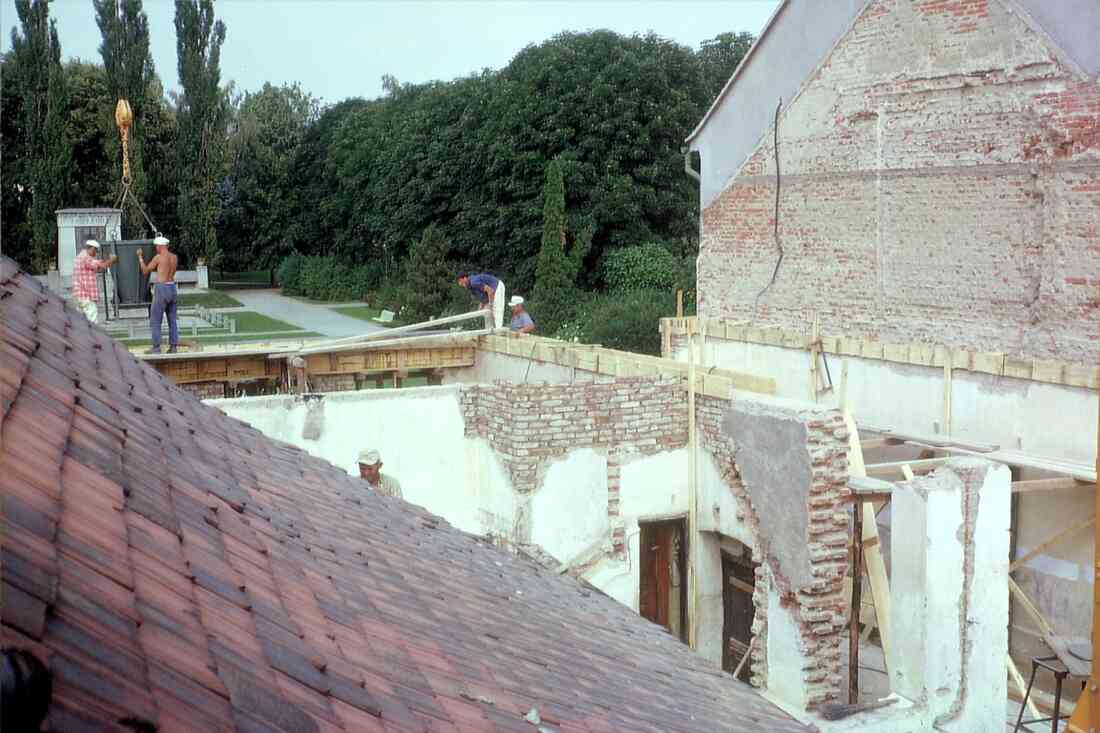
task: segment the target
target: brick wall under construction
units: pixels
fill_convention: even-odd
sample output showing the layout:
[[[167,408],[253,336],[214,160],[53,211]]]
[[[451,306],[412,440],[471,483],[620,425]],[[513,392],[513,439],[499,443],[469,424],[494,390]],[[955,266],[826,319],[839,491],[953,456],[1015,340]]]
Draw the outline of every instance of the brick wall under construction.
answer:
[[[776,168],[771,129],[761,131],[762,143],[724,190],[703,212],[699,283],[700,314],[738,319],[752,317],[754,301],[771,278],[781,247],[785,255],[771,288],[760,298],[756,321],[804,329],[815,311],[829,332],[856,334],[896,343],[925,341],[1037,359],[1094,362],[1100,321],[1096,291],[1100,274],[1100,86],[1006,4],[989,0],[878,0],[869,4],[783,113],[779,125],[780,188],[777,243],[775,233]],[[726,103],[738,104],[736,86]]]

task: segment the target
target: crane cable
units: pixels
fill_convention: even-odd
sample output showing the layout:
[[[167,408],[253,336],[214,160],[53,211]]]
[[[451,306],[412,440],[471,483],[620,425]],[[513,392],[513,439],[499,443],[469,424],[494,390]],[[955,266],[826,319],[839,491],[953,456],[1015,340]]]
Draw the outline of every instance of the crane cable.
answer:
[[[122,184],[119,195],[113,208],[119,209],[127,199],[134,205],[141,214],[155,236],[161,234],[131,190],[132,180],[129,152],[129,146],[130,128],[133,122],[133,114],[127,99],[120,98],[116,106],[115,115],[115,120],[120,132],[123,161]]]

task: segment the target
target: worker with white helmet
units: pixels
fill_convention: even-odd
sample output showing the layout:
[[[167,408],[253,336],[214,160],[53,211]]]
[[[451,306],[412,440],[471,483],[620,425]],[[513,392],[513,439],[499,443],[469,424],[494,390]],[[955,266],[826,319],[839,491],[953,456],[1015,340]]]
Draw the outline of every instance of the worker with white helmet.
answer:
[[[83,250],[75,258],[73,268],[72,295],[81,311],[90,322],[96,323],[98,318],[98,273],[106,270],[118,259],[116,255],[112,255],[108,260],[102,260],[98,258],[100,244],[94,239],[88,239]]]
[[[400,483],[392,476],[381,473],[382,464],[380,454],[376,449],[363,449],[358,456],[358,465],[361,478],[365,480],[369,489],[385,495],[402,498]]]
[[[178,263],[178,256],[168,250],[169,240],[165,237],[158,234],[153,241],[157,253],[147,264],[144,260],[142,249],[138,249],[137,256],[142,273],[148,274],[156,270],[156,277],[150,314],[150,323],[152,346],[146,353],[160,353],[161,325],[164,316],[168,317],[169,335],[169,353],[176,353],[178,345],[177,299],[177,288],[174,280]]]

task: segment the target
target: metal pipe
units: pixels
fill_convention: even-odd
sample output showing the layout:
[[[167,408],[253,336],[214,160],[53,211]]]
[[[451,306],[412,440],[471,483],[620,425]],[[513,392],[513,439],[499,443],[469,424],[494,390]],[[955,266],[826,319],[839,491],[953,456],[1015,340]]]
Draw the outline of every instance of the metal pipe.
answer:
[[[698,183],[701,183],[701,175],[695,170],[691,164],[691,155],[692,151],[689,146],[682,146],[682,152],[684,156],[684,170],[692,179]]]

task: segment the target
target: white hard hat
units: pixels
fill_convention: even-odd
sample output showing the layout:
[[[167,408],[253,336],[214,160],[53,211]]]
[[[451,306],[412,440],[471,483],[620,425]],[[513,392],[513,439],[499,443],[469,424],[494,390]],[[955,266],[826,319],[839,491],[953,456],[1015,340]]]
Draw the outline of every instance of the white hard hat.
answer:
[[[377,450],[371,449],[364,449],[359,454],[358,463],[368,465],[377,465],[380,461],[380,454]]]
[[[525,301],[523,297],[517,295],[513,295],[509,301],[509,306],[513,306],[512,307],[524,304]]]
[[[85,245],[98,249],[100,248],[100,244],[94,239],[89,239],[85,241]]]
[[[155,246],[169,246],[169,240],[165,237],[161,235],[157,235],[154,239],[153,242]]]

